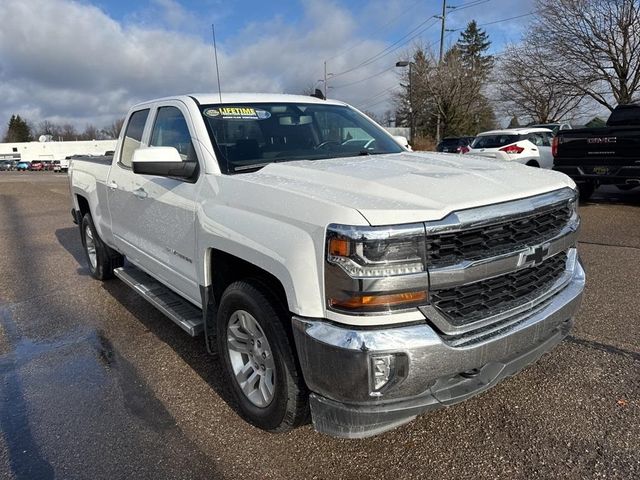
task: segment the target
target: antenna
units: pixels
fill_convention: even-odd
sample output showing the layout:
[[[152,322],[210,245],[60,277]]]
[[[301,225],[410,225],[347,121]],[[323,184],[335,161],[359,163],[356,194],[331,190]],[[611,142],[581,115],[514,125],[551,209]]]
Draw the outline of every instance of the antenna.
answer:
[[[220,103],[222,103],[221,89],[220,78],[218,61],[216,40],[214,24],[212,22],[212,33],[214,49],[215,62],[217,78],[217,83]]]

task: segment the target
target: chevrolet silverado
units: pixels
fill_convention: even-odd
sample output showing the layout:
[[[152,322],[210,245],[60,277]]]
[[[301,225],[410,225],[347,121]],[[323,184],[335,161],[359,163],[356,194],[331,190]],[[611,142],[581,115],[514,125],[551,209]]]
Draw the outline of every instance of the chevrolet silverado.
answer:
[[[378,125],[345,103],[309,97],[271,94],[195,94],[148,101],[130,109],[113,156],[73,158],[69,172],[73,211],[92,276],[101,281],[117,276],[191,335],[202,335],[209,351],[218,357],[242,412],[250,423],[269,431],[285,431],[311,419],[317,431],[340,437],[366,437],[394,428],[429,410],[457,403],[485,390],[539,358],[567,335],[581,300],[585,277],[576,250],[579,221],[575,184],[565,174],[496,160],[435,153],[410,153]]]

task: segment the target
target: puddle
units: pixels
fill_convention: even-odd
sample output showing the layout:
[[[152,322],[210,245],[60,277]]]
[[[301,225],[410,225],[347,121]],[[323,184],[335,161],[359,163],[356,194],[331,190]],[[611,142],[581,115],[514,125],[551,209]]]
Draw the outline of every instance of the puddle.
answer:
[[[0,356],[0,432],[7,447],[11,470],[17,480],[49,479],[55,477],[53,467],[43,452],[58,451],[58,443],[75,446],[81,438],[91,439],[96,431],[106,431],[109,435],[143,437],[151,431],[161,436],[177,428],[174,419],[140,376],[133,365],[118,353],[111,342],[102,332],[86,327],[65,332],[63,336],[41,341],[20,337],[10,309],[0,306],[0,325],[5,332],[9,345],[9,352]]]

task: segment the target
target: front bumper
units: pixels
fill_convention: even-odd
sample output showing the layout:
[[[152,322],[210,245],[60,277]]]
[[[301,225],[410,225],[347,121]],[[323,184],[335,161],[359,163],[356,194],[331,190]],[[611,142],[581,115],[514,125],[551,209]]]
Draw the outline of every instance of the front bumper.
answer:
[[[375,435],[410,421],[422,412],[457,403],[478,394],[517,372],[534,361],[562,340],[569,332],[572,320],[580,304],[585,281],[584,269],[577,261],[571,282],[541,308],[524,317],[511,328],[487,340],[464,347],[451,347],[427,324],[381,329],[350,329],[321,320],[294,317],[293,322],[296,345],[305,380],[312,393],[310,399],[312,417],[315,430],[337,437],[360,438]],[[370,375],[371,357],[382,354],[394,354],[400,361],[401,368],[385,388],[372,394]]]
[[[640,166],[636,165],[616,166],[607,166],[607,161],[601,162],[607,170],[605,174],[598,174],[593,166],[571,165],[556,165],[552,168],[567,175],[578,184],[590,182],[602,185],[624,185],[633,182],[634,186],[640,179]]]

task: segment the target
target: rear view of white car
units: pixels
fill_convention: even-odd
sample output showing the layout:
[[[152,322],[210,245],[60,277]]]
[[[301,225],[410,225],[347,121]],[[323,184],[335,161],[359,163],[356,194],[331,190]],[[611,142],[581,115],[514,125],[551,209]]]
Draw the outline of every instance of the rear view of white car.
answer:
[[[468,154],[475,155],[507,161],[515,161],[530,166],[551,169],[553,165],[553,158],[551,144],[553,134],[550,129],[540,128],[520,128],[516,129],[497,130],[480,133],[471,145]]]

